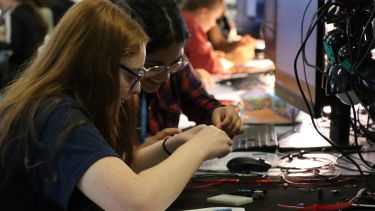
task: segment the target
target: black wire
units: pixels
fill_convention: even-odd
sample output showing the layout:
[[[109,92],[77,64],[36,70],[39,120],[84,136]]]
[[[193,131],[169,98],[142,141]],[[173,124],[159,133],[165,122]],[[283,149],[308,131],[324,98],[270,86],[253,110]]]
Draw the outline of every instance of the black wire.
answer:
[[[353,56],[351,52],[350,54],[350,58],[353,64],[352,67],[353,73],[360,78],[365,81],[372,84],[375,84],[375,81],[370,80],[357,71],[357,67],[362,63],[371,49],[373,47],[371,47],[374,43],[374,42],[375,37],[370,44],[368,48],[361,58],[359,62],[353,60]],[[352,49],[351,37],[350,28],[350,18],[352,18],[352,13],[351,13],[347,11],[345,12],[346,16],[346,29],[347,41],[349,49]],[[375,7],[373,7],[371,14],[368,19],[366,25],[361,34],[360,39],[361,40],[364,35],[367,28],[375,14]],[[361,50],[360,46],[361,46],[360,42],[356,45],[358,45],[357,50],[357,55],[359,54]],[[375,27],[373,27],[373,34],[375,34]],[[318,69],[321,73],[322,71]]]
[[[368,26],[375,14],[375,7],[373,7],[372,11],[363,30],[359,39],[359,43],[363,38],[365,33]],[[374,36],[373,39],[371,43],[366,51],[363,55],[358,64],[354,64],[353,66],[353,70],[356,70],[362,63],[371,49],[372,44],[373,46],[374,40]]]
[[[372,18],[374,17],[375,13],[375,7],[373,7],[373,9],[369,18],[370,19],[368,19],[363,31],[362,32],[360,37],[359,40],[363,40],[361,39],[363,38],[365,33],[365,29],[367,29],[367,27],[368,27],[370,23]]]
[[[375,41],[375,38],[374,33],[375,29],[373,26],[373,38],[371,42],[359,61],[358,64],[354,63],[353,68],[353,72],[357,75],[362,79],[369,83],[374,84],[375,84],[375,81],[367,79],[367,77],[366,77],[359,72],[358,73],[357,69],[363,62],[366,58],[372,47]],[[363,30],[361,36],[361,40],[360,38],[359,42],[362,40],[362,36],[364,36],[366,30],[369,24],[374,17],[375,15],[375,5],[371,5],[373,6],[373,8],[368,20],[367,21],[366,25]],[[360,42],[358,45],[358,52],[360,52],[360,47],[359,49],[360,44]]]
[[[356,169],[352,169],[352,168],[346,166],[342,166],[339,164],[338,163],[338,162],[341,158],[343,161],[348,162],[347,159],[346,161],[342,155],[338,155],[340,156],[337,156],[335,163],[335,165],[336,165],[343,168],[354,171],[358,171]],[[369,171],[363,171],[366,173],[375,173],[374,169],[372,169],[365,165],[361,164],[359,165],[364,167]],[[352,159],[358,160],[362,160],[361,159],[356,157],[352,157]],[[370,152],[375,152],[375,151],[367,151]]]
[[[373,145],[373,143],[375,140],[372,139],[375,139],[368,134],[371,132],[373,131],[370,131],[371,127],[374,124],[370,124],[369,120],[370,120],[369,116],[367,114],[367,121],[366,126],[363,125],[360,120],[359,115],[360,115],[359,112],[360,109],[357,109],[357,114],[358,118],[357,122],[359,126],[359,128],[358,130],[361,135],[366,138],[366,141],[369,145]]]
[[[350,24],[350,19],[348,15],[348,13],[346,13],[346,29],[349,29],[350,27],[349,22]],[[366,27],[364,28],[367,28],[370,21],[374,14],[375,8],[372,11],[371,15],[366,24]],[[348,45],[351,46],[351,39],[349,37],[349,30],[346,30],[347,36],[348,34],[347,39]],[[311,67],[313,67],[318,70],[319,70],[319,68],[308,63],[307,59],[308,58],[304,57],[304,61]],[[328,78],[338,84],[340,83],[339,79],[337,78],[332,78],[330,77]],[[313,24],[313,20],[312,20],[310,24],[310,28]],[[365,31],[362,31],[361,37],[363,36]],[[315,12],[313,19],[316,17],[316,13]],[[304,52],[305,48],[303,48],[303,54],[301,55],[304,55]],[[366,136],[368,139],[368,135],[365,134],[367,133],[364,133]],[[352,54],[349,55],[352,57]],[[360,123],[358,119],[359,125]],[[351,47],[348,48],[351,49]],[[324,72],[323,75],[325,75]],[[310,99],[311,101],[311,96]]]
[[[359,148],[357,139],[358,135],[357,134],[358,130],[356,126],[355,126],[354,127],[352,122],[352,126],[355,131],[354,130],[354,135],[357,145],[356,143],[356,148],[357,152],[359,152]],[[303,48],[302,54],[306,63],[308,63],[307,58],[303,55],[305,55],[305,51],[304,53],[305,48]],[[310,90],[308,89],[310,100],[311,105],[313,105],[311,95]],[[307,81],[306,76],[305,67],[303,64],[304,69],[305,81]],[[336,79],[332,78],[330,79],[336,82],[337,83],[341,83]],[[305,14],[306,12],[311,1],[310,1],[305,10],[305,11],[304,16]],[[314,19],[313,17],[313,20],[311,21],[310,28],[313,25]],[[302,24],[301,29],[301,34],[303,30],[303,24]],[[346,23],[348,24],[349,23],[349,19],[348,17]],[[303,19],[302,23],[305,21],[304,20],[305,15],[303,18]],[[314,16],[315,17],[317,13],[315,13]],[[350,46],[350,40],[348,40]],[[346,27],[349,28],[349,25]],[[355,125],[355,123],[353,124]],[[365,160],[364,162],[366,162]],[[354,111],[355,113],[355,110]]]
[[[356,64],[354,69],[353,67],[353,71],[365,80],[375,84],[375,81],[372,81],[367,79],[362,75],[360,73],[356,71],[359,66],[363,63],[364,59],[366,59],[367,56],[369,52],[370,52],[375,41],[375,37],[374,37],[371,42],[367,49],[366,48],[366,52],[363,55],[361,59],[358,64],[357,66]]]
[[[298,58],[301,53],[302,50],[305,46],[308,39],[311,35],[313,30],[309,30],[304,41],[298,51],[296,56],[294,60],[294,70],[297,84],[309,112],[312,123],[316,131],[334,148],[354,164],[360,173],[362,177],[364,184],[365,185],[371,189],[373,189],[367,180],[358,164],[352,159],[342,150],[337,146],[329,139],[326,137],[318,130],[313,117],[312,114],[313,114],[310,107],[309,107],[307,98],[303,91],[302,86],[299,79],[297,68],[297,64]],[[328,6],[330,6],[330,4],[324,4],[321,8],[317,9],[319,10]],[[315,21],[313,29],[314,28],[315,28],[317,24]]]
[[[303,71],[306,84],[307,90],[309,95],[311,106],[314,107],[315,102],[313,101],[311,92],[310,87],[308,83],[306,72],[306,66],[305,62],[304,62],[303,63]],[[302,46],[304,31],[304,23],[307,11],[312,1],[313,0],[310,0],[306,6],[305,10],[304,10],[302,19],[301,24],[301,40],[301,44]],[[305,49],[304,47],[302,52],[303,60],[306,61],[304,60],[308,61],[307,60],[305,53]],[[306,62],[307,63],[309,62]]]
[[[346,11],[345,15],[346,13],[346,28],[345,26],[346,30],[346,36],[348,45],[350,60],[353,63],[354,62],[353,57],[352,50],[351,52],[352,47],[353,47],[351,42],[352,40],[350,38],[350,34],[349,30],[351,26],[350,23],[350,17],[347,15],[349,15]],[[354,69],[352,64],[352,70],[354,73]]]
[[[354,132],[354,140],[357,152],[362,162],[369,168],[373,169],[374,167],[373,165],[368,162],[368,161],[364,159],[360,150],[358,142],[357,129],[357,124],[354,122],[350,121],[352,125]],[[350,96],[346,91],[345,93],[348,98],[350,102],[353,113],[354,119],[357,120],[356,112],[355,109],[354,104],[351,97]]]
[[[370,113],[367,107],[365,105],[364,108],[367,113],[367,115],[370,115]],[[375,123],[374,121],[372,124],[372,127]]]
[[[371,128],[373,124],[373,122],[371,126],[370,124],[370,118],[368,114],[367,116],[367,121],[366,128],[368,132],[370,127]],[[366,137],[367,144],[368,142],[371,146],[373,143],[374,142],[375,142],[375,140],[372,139],[374,138],[370,138],[370,142],[369,139],[368,134],[365,133]],[[361,124],[360,125],[361,127]]]
[[[307,57],[305,55],[305,48],[304,48],[302,56],[303,56],[303,59],[307,66],[311,67],[317,70],[323,74],[324,74],[324,71],[319,68],[321,67],[317,67],[317,66],[310,63],[308,61]],[[310,24],[308,30],[308,31],[312,29],[315,22],[314,20],[317,19],[316,21],[319,21],[317,20],[323,18],[319,16],[317,15],[320,13],[325,14],[320,11],[320,7],[313,15],[312,20],[311,18]],[[306,9],[305,11],[307,11],[307,6]],[[309,5],[311,1],[312,0],[310,0]],[[328,7],[327,9],[329,9]],[[322,16],[324,16],[323,14]],[[316,17],[318,16],[318,18]]]

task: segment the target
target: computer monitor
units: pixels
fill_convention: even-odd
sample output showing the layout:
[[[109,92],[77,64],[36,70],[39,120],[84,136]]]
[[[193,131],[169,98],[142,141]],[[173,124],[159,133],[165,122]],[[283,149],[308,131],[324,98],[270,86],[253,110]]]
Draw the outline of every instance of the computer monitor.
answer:
[[[265,18],[265,22],[271,23],[273,20],[275,24],[274,37],[269,36],[265,36],[266,47],[265,51],[267,57],[267,51],[276,53],[273,58],[276,70],[275,75],[276,79],[275,86],[276,95],[299,109],[308,113],[308,110],[305,102],[298,87],[294,70],[294,61],[298,51],[302,43],[315,12],[324,4],[323,0],[316,1],[302,0],[265,0]],[[334,96],[327,96],[323,87],[324,83],[322,74],[314,68],[304,65],[301,54],[297,64],[298,74],[303,90],[309,102],[313,117],[317,118],[321,116],[324,106],[330,106],[331,110],[330,139],[340,146],[349,145],[350,108],[344,105]],[[316,28],[311,35],[308,40],[305,47],[305,53],[308,63],[312,64],[320,69],[324,69],[324,54],[323,47],[324,25],[319,22]],[[267,46],[267,43],[275,42],[274,46]],[[305,12],[304,23],[301,22]],[[304,12],[309,3],[309,8]],[[270,3],[272,7],[267,7]],[[271,17],[271,21],[266,19]]]
[[[237,0],[236,5],[237,3],[237,17],[236,21],[237,25],[237,33],[241,35],[248,34],[258,39],[261,38],[261,29],[264,18],[264,0]]]
[[[264,0],[264,20],[261,27],[262,37],[260,38],[264,39],[266,48],[264,50],[264,54],[265,58],[269,59],[275,62],[276,58],[275,57],[276,51],[275,53],[276,45],[276,10],[277,0]]]

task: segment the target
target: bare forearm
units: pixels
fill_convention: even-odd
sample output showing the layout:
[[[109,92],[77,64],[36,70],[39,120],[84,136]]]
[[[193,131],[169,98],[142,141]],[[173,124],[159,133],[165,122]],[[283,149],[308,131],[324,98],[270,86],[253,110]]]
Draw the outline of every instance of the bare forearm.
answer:
[[[222,157],[229,153],[231,141],[224,131],[220,130],[213,126],[207,126],[201,125],[179,134],[176,142],[171,141],[168,147],[172,147],[180,140],[186,140],[185,144],[176,149],[171,156],[153,167],[136,174],[121,160],[116,157],[105,157],[97,161],[89,167],[79,181],[78,188],[89,198],[105,210],[121,210],[126,207],[129,210],[164,210],[174,201],[181,192],[193,174],[204,160]],[[165,153],[159,141],[158,143],[145,151],[142,150],[137,159],[145,158],[150,159],[158,154]],[[144,165],[153,163],[149,161],[147,162],[140,162]]]
[[[182,146],[175,151],[170,157],[163,162],[158,165],[139,174],[143,181],[147,182],[149,187],[153,187],[153,194],[158,195],[160,203],[159,205],[164,208],[167,208],[177,197],[182,191],[186,185],[189,180],[199,167],[203,160],[203,155],[196,151],[192,151],[193,147],[186,147]],[[160,190],[163,190],[163,194],[159,194]],[[176,176],[177,173],[180,176]]]
[[[164,140],[159,141],[153,144],[146,147],[142,148],[138,151],[132,164],[132,168],[135,172],[139,172],[145,169],[155,166],[169,156],[165,150],[164,150],[162,145]],[[176,150],[179,146],[183,144],[183,142],[176,139],[178,138],[175,137],[169,137],[167,141],[165,142],[165,146],[169,152],[172,152]]]
[[[135,156],[134,160],[131,166],[132,168],[135,172],[139,172],[143,170],[151,167],[159,163],[169,156],[164,151],[162,147],[162,141],[159,141],[155,143],[146,147],[140,149]]]

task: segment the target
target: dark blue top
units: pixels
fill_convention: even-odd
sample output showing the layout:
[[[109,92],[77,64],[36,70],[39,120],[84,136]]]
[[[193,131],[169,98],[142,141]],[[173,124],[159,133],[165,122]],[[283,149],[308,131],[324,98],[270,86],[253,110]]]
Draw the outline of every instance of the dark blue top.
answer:
[[[50,160],[54,148],[61,143],[58,149],[55,160],[55,168],[51,167],[48,163],[43,163],[27,172],[22,162],[16,168],[16,172],[6,184],[0,187],[0,210],[89,210],[94,204],[82,194],[76,187],[78,182],[88,167],[98,160],[108,156],[119,156],[106,142],[96,127],[92,124],[82,108],[75,100],[65,97],[47,117],[41,112],[38,114],[46,121],[39,121],[36,127],[38,140],[42,144],[29,144],[33,149],[34,154],[33,158],[36,162]],[[77,127],[74,127],[65,137],[60,135],[63,130],[83,120],[87,122]],[[59,173],[56,181],[51,180],[53,177],[53,169]],[[45,111],[42,107],[39,111]]]

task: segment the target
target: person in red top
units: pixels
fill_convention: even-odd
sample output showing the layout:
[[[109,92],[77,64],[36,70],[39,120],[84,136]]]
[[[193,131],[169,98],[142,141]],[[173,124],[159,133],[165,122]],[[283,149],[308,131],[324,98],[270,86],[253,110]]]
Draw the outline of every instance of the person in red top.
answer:
[[[224,0],[187,0],[183,5],[183,15],[191,35],[187,41],[185,47],[185,52],[194,68],[202,68],[206,70],[212,74],[222,73],[224,71],[222,66],[220,62],[220,56],[224,55],[218,55],[214,50],[208,40],[207,33],[210,29],[216,25],[217,19],[221,17],[225,8]]]

